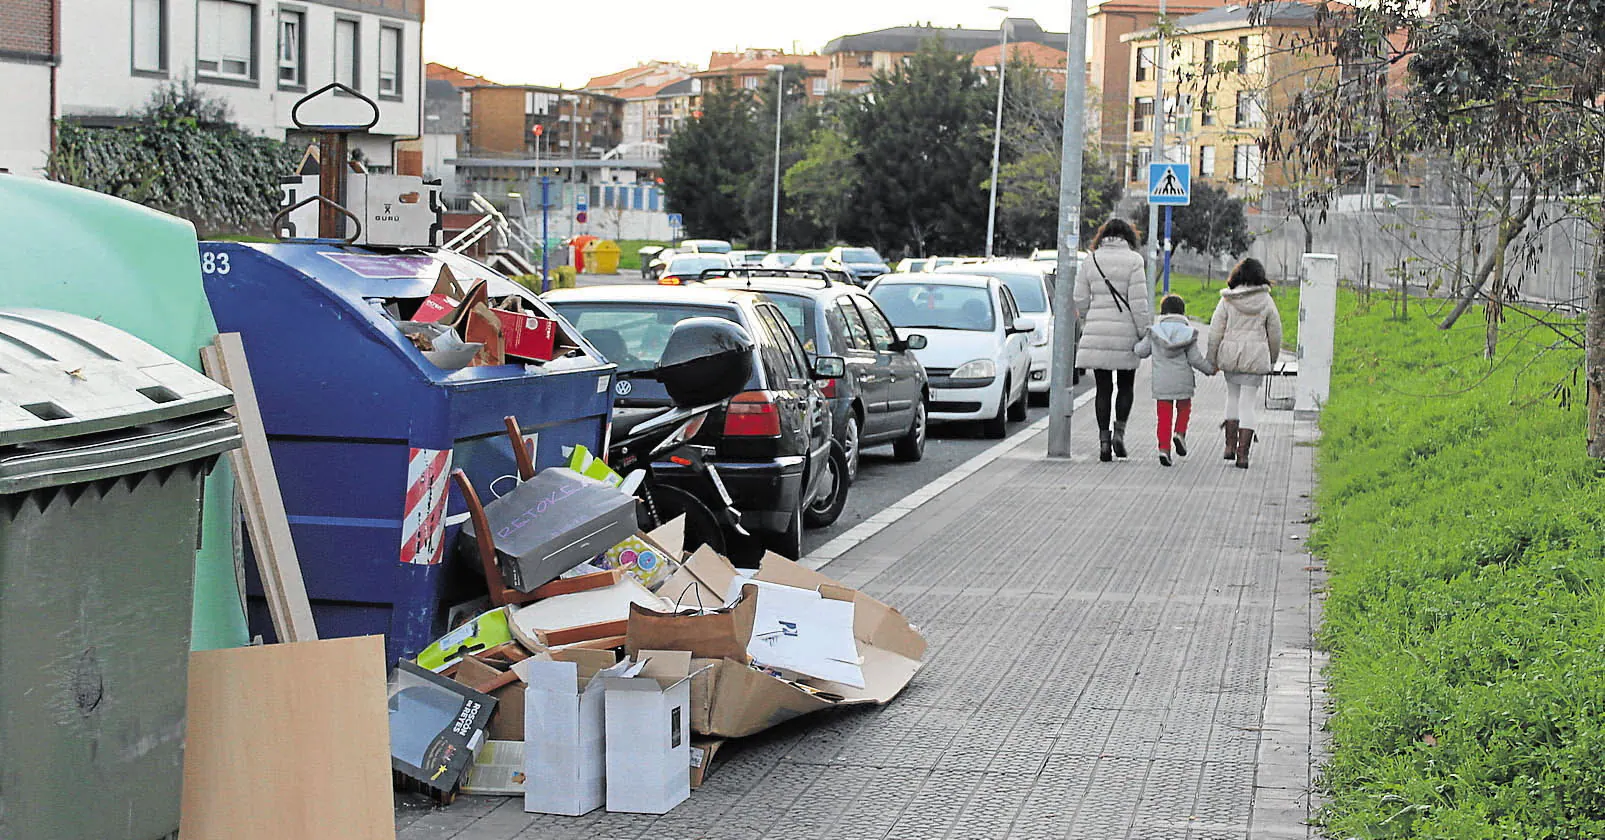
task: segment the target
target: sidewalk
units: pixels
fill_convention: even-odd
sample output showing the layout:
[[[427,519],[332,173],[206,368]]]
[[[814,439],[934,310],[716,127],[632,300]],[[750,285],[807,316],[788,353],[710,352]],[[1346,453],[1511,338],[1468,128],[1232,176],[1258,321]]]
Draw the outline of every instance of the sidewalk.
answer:
[[[439,812],[398,807],[399,837],[498,840],[509,838],[1048,838],[1248,838],[1256,840],[1315,837],[1307,827],[1320,708],[1313,684],[1322,661],[1309,649],[1320,580],[1303,548],[1313,470],[1309,423],[1295,424],[1290,412],[1261,412],[1261,437],[1248,472],[1232,469],[1220,457],[1218,424],[1225,390],[1219,378],[1200,381],[1191,457],[1166,470],[1152,456],[1153,407],[1142,375],[1128,439],[1129,462],[1098,463],[1090,405],[1075,415],[1076,457],[1068,462],[1045,460],[1045,434],[1037,434],[824,567],[824,572],[902,609],[932,642],[925,667],[901,697],[886,707],[809,717],[724,748],[705,787],[664,818],[601,813],[575,819],[523,814],[519,799],[466,798]]]

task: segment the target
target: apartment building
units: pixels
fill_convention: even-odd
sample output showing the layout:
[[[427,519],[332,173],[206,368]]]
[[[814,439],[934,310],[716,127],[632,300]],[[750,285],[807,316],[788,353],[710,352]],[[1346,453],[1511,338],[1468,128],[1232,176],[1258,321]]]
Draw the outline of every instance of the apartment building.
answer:
[[[1132,48],[1127,36],[1153,28],[1159,19],[1159,0],[1105,0],[1089,10],[1087,67],[1089,98],[1101,102],[1101,107],[1088,112],[1088,131],[1097,133],[1104,160],[1121,162],[1126,156],[1131,104]],[[1227,0],[1167,0],[1166,13],[1172,20],[1226,5]]]
[[[8,0],[0,5],[0,116],[0,168],[13,174],[42,177],[52,144],[56,111],[55,84],[60,58],[59,27],[55,0]]]
[[[649,147],[662,144],[680,122],[689,117],[701,90],[701,80],[692,77],[699,71],[696,67],[678,62],[654,61],[590,79],[582,89],[590,92],[610,94],[623,100],[622,129],[622,143],[626,146],[645,144]]]
[[[463,153],[479,158],[540,158],[557,161],[572,158],[597,158],[622,143],[623,100],[615,96],[584,91],[536,85],[508,85],[486,84],[467,88],[469,102],[464,130],[467,140]]]
[[[1191,161],[1195,179],[1228,185],[1230,194],[1252,200],[1287,184],[1289,177],[1277,167],[1266,168],[1259,143],[1267,131],[1270,115],[1312,79],[1313,60],[1282,47],[1315,25],[1316,7],[1284,1],[1256,12],[1245,6],[1228,6],[1180,18],[1167,69],[1162,104],[1158,105],[1157,36],[1151,29],[1122,36],[1131,48],[1128,82],[1131,99],[1126,142],[1127,178],[1133,189],[1145,189],[1156,117],[1166,119],[1166,148],[1160,158],[1176,162]]]
[[[771,73],[767,67],[777,65],[786,67],[788,75],[795,72],[800,66],[807,77],[805,91],[809,101],[819,101],[829,90],[827,75],[830,60],[827,56],[812,54],[793,54],[774,49],[750,49],[738,52],[712,52],[707,69],[693,74],[704,92],[735,87],[756,91],[761,88]]]
[[[254,133],[298,142],[311,138],[295,129],[290,110],[299,98],[335,80],[364,93],[378,104],[380,118],[368,136],[352,137],[352,145],[379,171],[394,165],[394,141],[419,137],[423,83],[420,39],[425,0],[87,0],[59,3],[60,60],[56,86],[59,116],[88,122],[116,120],[140,109],[159,85],[192,80],[203,93],[227,102],[233,122]],[[330,117],[344,116],[345,108],[324,108]],[[365,110],[353,101],[354,115]]]
[[[1064,50],[1038,43],[1008,43],[1007,55],[1009,63],[1031,65],[1046,74],[1050,83],[1058,90],[1065,90],[1067,75],[1067,54]],[[1001,63],[999,59],[1004,53],[1003,44],[994,45],[978,51],[972,57],[972,65],[990,78],[997,73]]]
[[[939,38],[950,50],[971,55],[1000,44],[1001,32],[997,29],[975,29],[935,27],[929,24],[917,24],[842,36],[831,40],[822,51],[827,61],[825,87],[832,91],[860,92],[868,89],[871,80],[876,73],[893,71],[925,42]],[[1068,33],[1045,32],[1033,18],[1009,18],[1002,24],[1009,28],[1009,42],[1042,44],[1061,50],[1067,46]]]

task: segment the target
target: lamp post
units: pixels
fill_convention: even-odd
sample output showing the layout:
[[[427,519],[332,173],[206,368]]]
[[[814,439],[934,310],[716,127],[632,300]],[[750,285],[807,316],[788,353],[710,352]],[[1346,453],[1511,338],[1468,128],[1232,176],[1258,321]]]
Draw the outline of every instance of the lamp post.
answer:
[[[999,58],[998,91],[995,116],[994,137],[991,162],[991,173],[985,251],[985,256],[989,258],[994,255],[994,239],[1001,137],[1001,123],[1007,60],[1008,6],[995,5],[987,8],[1004,13],[1004,18],[1000,25],[1000,51]]]
[[[1048,440],[1048,457],[1067,458],[1071,455],[1071,425],[1074,408],[1073,371],[1076,365],[1076,314],[1072,294],[1080,262],[1075,256],[1080,238],[1080,212],[1082,196],[1083,132],[1085,116],[1087,0],[1070,0],[1071,18],[1068,37],[1066,68],[1067,73],[1064,103],[1064,129],[1062,133],[1057,254],[1057,281],[1052,289],[1053,311],[1061,314],[1063,328],[1054,330],[1052,353]]]
[[[1155,52],[1156,85],[1153,120],[1152,143],[1150,158],[1151,162],[1170,162],[1165,138],[1166,122],[1168,114],[1165,104],[1165,94],[1167,51],[1162,25],[1166,22],[1166,0],[1159,0],[1158,6],[1160,27]],[[1148,244],[1153,257],[1148,263],[1150,290],[1160,270],[1161,249],[1167,237],[1161,237],[1158,230],[1158,205],[1149,203]]]
[[[576,197],[578,188],[577,163],[577,132],[579,95],[566,94],[561,97],[564,102],[570,103],[570,116],[571,132],[570,145],[571,159],[569,180],[573,183],[572,189]],[[569,218],[569,238],[573,239],[577,210],[571,209],[568,214]]]
[[[770,243],[772,251],[778,251],[778,216],[780,165],[780,153],[782,118],[782,109],[784,97],[784,65],[773,64],[765,66],[767,71],[777,73],[776,119],[775,125],[774,163],[772,190],[771,233]]]

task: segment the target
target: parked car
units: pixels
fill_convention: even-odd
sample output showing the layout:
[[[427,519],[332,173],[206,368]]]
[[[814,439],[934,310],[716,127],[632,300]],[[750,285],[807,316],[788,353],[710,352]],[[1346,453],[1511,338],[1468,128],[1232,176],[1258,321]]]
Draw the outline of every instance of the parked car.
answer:
[[[862,448],[890,443],[898,460],[915,461],[922,459],[927,431],[928,395],[925,370],[913,353],[927,345],[924,335],[901,336],[866,291],[850,284],[824,283],[800,270],[791,276],[741,276],[709,281],[708,286],[757,290],[778,307],[811,356],[840,356],[846,360],[847,376],[824,383],[823,390],[832,407],[833,429],[847,457],[849,478],[856,478]]]
[[[732,266],[728,255],[716,253],[679,253],[670,258],[657,277],[657,284],[662,285],[680,285],[700,279],[705,271],[712,269],[727,269]]]
[[[816,269],[828,267],[833,267],[830,255],[826,252],[808,252],[802,254],[788,267],[798,269]]]
[[[767,254],[760,262],[759,265],[766,268],[789,268],[797,261],[800,255],[795,253],[777,252]]]
[[[643,279],[655,281],[661,276],[671,258],[680,253],[673,248],[663,247],[655,250],[651,257],[643,260],[643,267],[642,271]],[[642,249],[643,256],[646,249]]]
[[[554,290],[542,297],[595,349],[623,371],[650,369],[658,361],[674,325],[685,318],[714,315],[741,324],[755,340],[754,372],[745,389],[711,414],[691,442],[711,447],[714,461],[746,528],[757,537],[754,545],[735,540],[737,556],[751,561],[766,547],[793,559],[800,556],[804,509],[841,509],[848,491],[845,454],[833,440],[829,405],[817,383],[839,378],[846,366],[840,357],[817,356],[812,363],[776,305],[751,292],[693,286],[673,291],[656,286],[616,285]],[[614,387],[614,423],[629,425],[660,415],[673,404],[662,384],[648,379],[635,379]],[[699,485],[683,465],[666,462],[652,464],[658,479],[695,491]]]
[[[894,273],[915,273],[924,271],[926,266],[930,262],[930,258],[903,258],[894,269]]]
[[[734,249],[731,243],[723,240],[703,239],[686,239],[677,244],[676,249],[683,253],[700,253],[729,254]]]
[[[1052,340],[1055,320],[1051,304],[1051,284],[1040,263],[1027,260],[1003,260],[971,265],[950,267],[938,270],[938,274],[963,273],[995,277],[1004,283],[1022,314],[1036,323],[1036,327],[1027,338],[1030,360],[1028,388],[1033,400],[1045,403],[1051,386]]]
[[[1007,286],[997,278],[974,274],[945,273],[937,274],[890,274],[877,279],[868,291],[903,336],[922,334],[927,338],[927,348],[916,352],[926,370],[930,395],[929,416],[932,421],[979,420],[987,437],[1000,438],[1006,434],[1006,422],[1026,420],[1030,360],[1026,337],[1037,325],[1021,314]]]
[[[744,265],[755,266],[759,265],[767,254],[767,252],[755,250],[741,250],[739,251],[731,251],[728,255],[733,265],[740,266]]]
[[[873,248],[838,246],[829,251],[830,258],[851,272],[860,285],[865,285],[875,278],[891,271],[885,261]]]

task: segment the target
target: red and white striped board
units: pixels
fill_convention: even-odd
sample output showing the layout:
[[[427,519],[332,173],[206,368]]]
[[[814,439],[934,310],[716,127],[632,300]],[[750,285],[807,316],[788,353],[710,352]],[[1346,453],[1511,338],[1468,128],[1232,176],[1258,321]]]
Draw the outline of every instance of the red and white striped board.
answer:
[[[449,479],[452,451],[411,448],[403,521],[400,561],[408,564],[433,565],[442,562]]]

